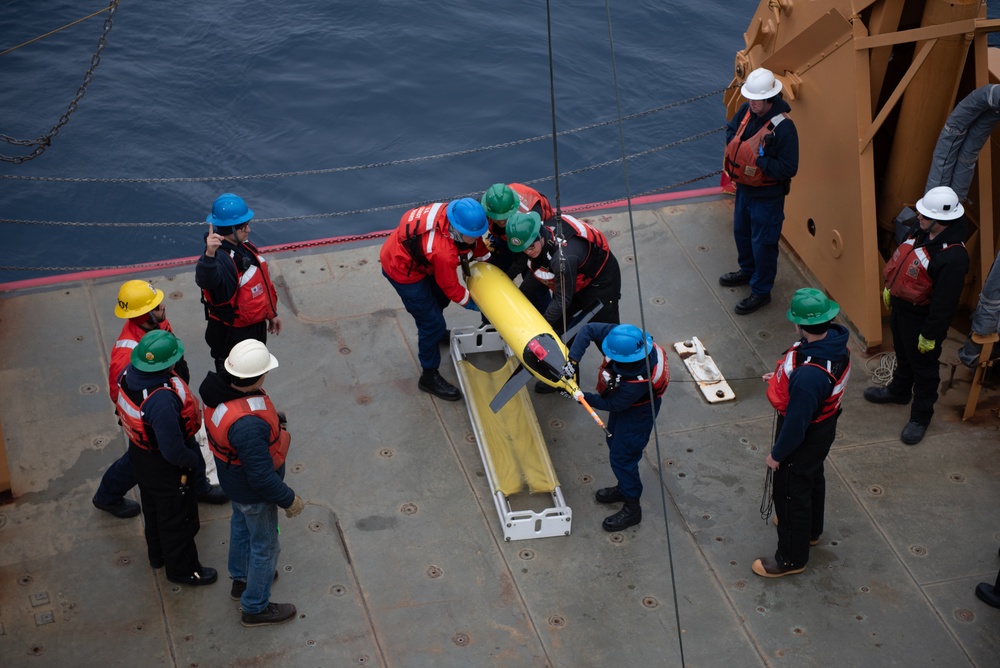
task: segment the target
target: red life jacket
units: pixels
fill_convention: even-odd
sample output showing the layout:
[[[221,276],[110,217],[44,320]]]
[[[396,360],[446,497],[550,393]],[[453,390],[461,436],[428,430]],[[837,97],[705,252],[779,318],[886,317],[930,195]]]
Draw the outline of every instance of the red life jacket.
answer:
[[[518,213],[527,213],[534,210],[537,204],[542,222],[548,220],[554,216],[555,212],[547,198],[536,190],[523,184],[513,183],[507,185],[519,196]],[[505,227],[506,221],[496,221],[488,219],[490,233],[499,239],[506,240]]]
[[[144,419],[142,406],[155,393],[161,391],[170,391],[175,393],[181,401],[180,426],[185,439],[192,438],[200,429],[202,422],[202,416],[200,403],[183,380],[175,374],[171,373],[170,382],[157,387],[140,390],[134,390],[127,387],[127,368],[119,380],[119,391],[117,403],[117,411],[122,425],[129,440],[145,450],[150,450],[156,447],[155,436]]]
[[[751,137],[746,140],[741,140],[742,136],[751,116],[749,107],[735,135],[726,148],[724,166],[726,172],[732,180],[740,184],[757,187],[777,184],[777,180],[768,178],[756,164],[757,158],[760,154],[762,140],[765,135],[773,132],[782,121],[788,118],[787,114],[783,113],[774,116],[766,123]]]
[[[951,247],[964,247],[964,243],[916,246],[914,238],[908,238],[898,246],[890,259],[886,264],[883,271],[884,282],[891,295],[916,305],[925,305],[929,303],[933,285],[928,269],[933,254],[943,251]]]
[[[662,396],[667,388],[670,376],[668,362],[663,348],[654,342],[653,349],[655,356],[655,363],[651,372],[651,377],[654,396],[658,398]],[[634,383],[647,383],[648,379],[641,375],[631,378],[622,378],[619,374],[612,377],[607,368],[613,361],[605,356],[599,368],[596,392],[602,395],[609,389],[613,389],[623,382]],[[647,398],[632,405],[641,406],[649,403],[649,399]]]
[[[136,347],[139,341],[147,332],[131,320],[127,320],[112,350],[109,368],[109,393],[113,403],[117,403],[119,391],[118,378],[130,363],[132,350]],[[169,332],[173,331],[168,321],[164,320],[159,323],[159,329]]]
[[[555,236],[555,243],[565,245],[567,239],[577,236],[582,238],[588,242],[588,250],[586,255],[579,264],[576,279],[575,291],[579,292],[593,281],[602,271],[610,256],[610,249],[606,238],[604,234],[590,225],[568,215],[562,215],[563,223],[562,230],[566,236],[566,240]],[[544,284],[552,291],[555,287],[555,275],[551,270],[549,264],[550,260],[544,260],[540,257],[529,260],[529,266],[535,278]],[[540,260],[546,264],[540,264]]]
[[[245,242],[241,245],[251,253],[254,262],[243,272],[234,257],[235,249],[216,254],[216,258],[226,257],[232,262],[238,278],[238,288],[227,302],[217,304],[213,303],[208,290],[202,290],[202,300],[205,304],[208,317],[235,327],[244,327],[272,319],[276,316],[276,307],[278,299],[265,258],[251,242]]]
[[[841,369],[837,369],[831,361],[809,356],[800,361],[801,355],[797,349],[801,344],[800,340],[789,348],[785,356],[777,361],[776,370],[767,381],[766,395],[770,403],[781,415],[785,415],[789,400],[789,382],[792,372],[799,367],[806,365],[821,369],[829,376],[832,386],[831,393],[822,403],[810,423],[817,423],[835,415],[839,410],[850,372],[850,361]]]
[[[290,444],[290,434],[281,426],[278,414],[272,402],[262,389],[260,393],[225,402],[215,407],[205,407],[205,425],[210,447],[214,455],[228,465],[241,465],[235,449],[229,442],[229,430],[236,421],[247,416],[253,416],[264,420],[270,428],[270,440],[268,450],[274,464],[274,469],[278,470],[285,462]]]

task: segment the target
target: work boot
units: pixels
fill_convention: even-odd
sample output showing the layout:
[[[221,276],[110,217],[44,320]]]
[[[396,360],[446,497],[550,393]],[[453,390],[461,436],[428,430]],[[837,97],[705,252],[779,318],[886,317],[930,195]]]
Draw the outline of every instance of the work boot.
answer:
[[[982,601],[995,608],[1000,608],[1000,573],[998,575],[996,584],[991,586],[988,582],[979,583],[976,588],[976,596]]]
[[[735,313],[739,315],[744,315],[752,313],[764,306],[770,303],[771,299],[770,294],[765,294],[761,295],[755,294],[751,294],[750,296],[738,302],[735,308]]]
[[[863,395],[866,400],[872,403],[880,404],[891,403],[901,404],[905,405],[911,401],[911,393],[901,394],[893,393],[888,387],[880,386],[869,386],[864,391]]]
[[[167,580],[174,583],[195,586],[204,586],[216,583],[218,576],[216,569],[208,567],[202,567],[187,577],[178,577],[167,575]]]
[[[452,401],[456,401],[461,398],[461,394],[458,388],[453,385],[443,378],[437,369],[424,369],[422,374],[418,382],[418,388],[422,391],[430,393],[445,400]]]
[[[292,620],[295,616],[297,611],[293,604],[285,603],[268,603],[267,607],[262,611],[258,613],[241,612],[241,624],[246,627],[250,627],[281,624]]]
[[[598,503],[609,504],[624,501],[625,499],[620,490],[619,486],[617,486],[599,489],[595,494],[595,498]]]
[[[627,500],[620,511],[604,519],[602,526],[605,531],[611,532],[615,532],[623,530],[631,526],[639,524],[642,518],[641,507],[638,500]]]
[[[928,425],[919,424],[911,419],[904,427],[901,433],[900,438],[902,442],[908,445],[915,445],[919,443],[925,435]]]
[[[740,270],[723,274],[719,279],[719,285],[727,287],[734,287],[749,284],[752,276],[751,273]]]
[[[232,600],[239,600],[246,589],[247,585],[246,580],[233,580],[230,595]],[[275,571],[273,578],[272,583],[278,579],[279,575],[278,571]]]
[[[198,494],[198,502],[205,503],[216,505],[220,505],[229,502],[229,498],[222,489],[220,485],[211,485],[207,491]]]
[[[763,557],[755,560],[752,565],[752,569],[754,573],[760,576],[768,578],[777,578],[804,572],[805,566],[799,568],[787,567],[781,565],[772,557]]]
[[[100,503],[95,496],[92,500],[93,505],[97,508],[113,515],[118,518],[125,519],[137,516],[141,511],[141,507],[139,503],[128,499],[123,498],[116,502],[112,503]]]

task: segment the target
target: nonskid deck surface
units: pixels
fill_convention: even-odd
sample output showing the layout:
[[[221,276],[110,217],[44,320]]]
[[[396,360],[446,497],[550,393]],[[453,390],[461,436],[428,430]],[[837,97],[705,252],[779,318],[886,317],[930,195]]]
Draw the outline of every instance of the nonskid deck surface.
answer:
[[[751,574],[751,562],[774,551],[776,535],[758,513],[774,416],[760,379],[794,337],[783,306],[795,288],[810,284],[784,254],[771,306],[741,318],[731,310],[747,288],[721,288],[716,278],[734,267],[730,199],[711,199],[634,213],[646,326],[667,350],[674,375],[643,463],[643,522],[620,534],[607,534],[599,524],[611,510],[593,501],[594,490],[613,483],[602,433],[581,409],[560,395],[531,395],[572,518],[572,535],[504,543],[465,405],[417,392],[416,328],[378,269],[376,244],[273,257],[285,330],[268,343],[281,364],[268,378],[268,392],[289,416],[293,439],[286,480],[308,503],[301,516],[281,521],[280,575],[271,599],[296,604],[300,617],[282,627],[243,628],[226,579],[229,507],[202,505],[198,546],[204,564],[220,569],[220,583],[197,589],[172,584],[147,565],[140,518],[118,520],[90,505],[102,473],[125,449],[106,392],[107,351],[121,327],[112,309],[121,278],[78,282],[0,299],[0,415],[17,499],[0,508],[0,664],[7,666],[553,666],[681,666],[700,666],[946,665],[993,666],[1000,651],[1000,613],[974,598],[975,584],[995,579],[1000,563],[1000,450],[997,391],[987,387],[974,420],[960,421],[971,372],[958,368],[923,443],[911,448],[898,441],[908,408],[867,404],[860,396],[868,378],[858,342],[837,441],[827,462],[827,529],[803,574],[772,581]],[[202,310],[191,270],[148,277],[167,293],[168,316],[187,347],[194,385],[209,368]],[[708,405],[671,347],[697,335],[737,393],[734,401]],[[627,213],[588,218],[607,233],[624,273],[623,321],[639,323],[634,252]],[[478,325],[478,315],[450,307],[445,313],[452,326]],[[581,380],[591,386],[599,356],[595,348],[583,361]],[[446,362],[441,371],[454,382],[454,369]]]

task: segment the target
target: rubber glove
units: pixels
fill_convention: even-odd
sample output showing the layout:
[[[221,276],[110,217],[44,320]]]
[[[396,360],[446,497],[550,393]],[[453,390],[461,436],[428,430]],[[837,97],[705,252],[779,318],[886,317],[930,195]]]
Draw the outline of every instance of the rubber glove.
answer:
[[[889,289],[887,287],[882,290],[882,300],[884,305],[887,310],[891,310],[891,297]]]
[[[920,353],[927,353],[931,351],[935,348],[936,344],[935,340],[929,340],[925,338],[921,335],[918,335],[918,344],[917,348]]]
[[[476,305],[474,301],[470,300],[471,301],[468,301],[464,307],[465,309],[477,312],[480,312],[480,308]]]
[[[296,516],[301,513],[304,508],[305,502],[297,495],[295,495],[293,502],[285,511],[286,513],[286,517],[291,518]]]

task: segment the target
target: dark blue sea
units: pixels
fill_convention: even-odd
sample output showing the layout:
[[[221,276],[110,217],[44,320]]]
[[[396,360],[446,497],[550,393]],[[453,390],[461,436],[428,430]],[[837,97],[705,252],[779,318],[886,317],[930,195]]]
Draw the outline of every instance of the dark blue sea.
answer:
[[[551,1],[552,86],[545,1],[485,2],[472,0],[339,2],[330,0],[122,2],[117,11],[100,62],[79,106],[42,156],[22,164],[0,163],[0,176],[73,178],[84,181],[0,180],[0,217],[4,220],[143,224],[109,227],[0,223],[0,283],[54,273],[10,267],[90,268],[123,265],[199,254],[205,225],[155,225],[203,221],[215,196],[228,190],[242,195],[257,214],[251,240],[266,245],[389,229],[408,206],[483,192],[493,182],[527,181],[555,200],[557,155],[559,198],[563,206],[655,192],[716,172],[719,168],[725,118],[721,94],[661,109],[726,87],[732,79],[733,59],[757,3],[748,0],[612,1]],[[67,109],[91,64],[106,13],[0,56],[0,133],[22,139],[43,135]],[[16,0],[0,3],[1,52],[108,6],[105,0]],[[681,185],[684,189],[716,185],[717,175]],[[21,156],[30,149],[0,144],[0,154]],[[552,123],[562,134],[553,151]],[[619,114],[633,119],[582,129],[616,119]]]

